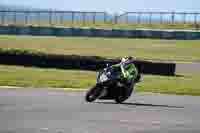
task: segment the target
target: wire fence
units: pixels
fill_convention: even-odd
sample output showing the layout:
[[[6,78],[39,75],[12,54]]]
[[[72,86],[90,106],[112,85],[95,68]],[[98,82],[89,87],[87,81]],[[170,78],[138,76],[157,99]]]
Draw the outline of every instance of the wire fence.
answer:
[[[89,12],[67,11],[34,11],[4,10],[0,10],[0,25],[59,25],[63,26],[68,25],[79,25],[77,24],[88,26],[101,24],[102,25],[107,24],[118,25],[122,24],[125,25],[129,25],[133,24],[137,25],[142,24],[171,24],[178,25],[178,24],[187,25],[185,24],[192,25],[188,28],[198,28],[200,24],[200,13],[178,12],[126,12],[122,14],[111,14],[104,12]]]
[[[199,24],[200,22],[200,13],[196,13],[182,12],[127,12],[119,16],[120,20],[120,22],[131,23],[135,23],[139,24],[143,23],[147,24],[158,23],[162,24],[165,23],[178,24],[176,23],[187,24]]]
[[[47,24],[52,25],[57,24],[72,23],[79,23],[83,24],[87,22],[92,22],[90,23],[96,24],[97,22],[106,23],[107,13],[103,12],[83,12],[65,11],[0,11],[0,24],[39,24],[37,25],[43,24]]]

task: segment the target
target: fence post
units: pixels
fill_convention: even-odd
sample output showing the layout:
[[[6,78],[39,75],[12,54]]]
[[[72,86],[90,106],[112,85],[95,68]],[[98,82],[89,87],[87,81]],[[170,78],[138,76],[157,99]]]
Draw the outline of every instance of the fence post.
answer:
[[[86,23],[86,13],[84,12],[82,12],[83,23],[84,27]]]
[[[52,11],[50,11],[49,14],[49,24],[52,25]]]
[[[171,23],[174,24],[175,20],[175,14],[176,13],[172,12],[171,17]]]
[[[96,12],[91,13],[94,15],[92,15],[93,17],[93,24],[97,23],[95,22],[96,20]]]
[[[1,16],[1,24],[4,25],[5,21],[5,12],[0,12],[2,13]]]
[[[163,22],[163,14],[165,13],[160,12],[160,24],[164,23]]]
[[[14,22],[13,20],[14,24],[15,25],[16,25],[17,19],[17,17],[16,12],[18,11],[14,11],[13,14],[14,12]]]
[[[27,11],[23,12],[25,13],[25,25],[29,24],[28,23],[28,16],[29,12]]]
[[[39,27],[41,25],[40,18],[40,12],[38,12],[38,21]]]
[[[105,24],[107,20],[106,16],[107,18],[107,15],[105,11],[104,13],[104,24]]]
[[[130,14],[126,13],[126,23],[129,24],[129,19],[128,15]]]
[[[119,14],[115,13],[114,18],[114,24],[117,24],[118,22],[118,15]]]
[[[141,12],[136,13],[138,14],[137,23],[140,24],[141,20]]]
[[[194,24],[197,25],[197,15],[199,14],[195,13],[194,14]]]
[[[195,23],[194,21],[195,25],[195,29],[198,30],[199,30],[200,25],[199,25],[197,21],[197,16],[200,14],[196,13],[194,15],[194,19]]]
[[[150,12],[149,15],[149,24],[152,24],[152,12]]]
[[[73,25],[74,23],[74,14],[76,13],[72,12],[72,17],[71,15],[72,19],[71,23],[72,22]]]
[[[186,24],[186,15],[187,15],[184,11],[183,16],[183,23]]]
[[[63,25],[63,20],[64,12],[62,12],[60,16],[60,24]]]

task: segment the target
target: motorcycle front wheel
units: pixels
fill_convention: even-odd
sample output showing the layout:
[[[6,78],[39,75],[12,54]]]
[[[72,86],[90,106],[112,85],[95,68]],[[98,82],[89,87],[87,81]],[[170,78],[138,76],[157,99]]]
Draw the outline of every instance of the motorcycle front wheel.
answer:
[[[96,100],[101,94],[102,90],[99,86],[98,88],[96,85],[91,88],[89,90],[86,94],[85,99],[87,102],[92,102]]]

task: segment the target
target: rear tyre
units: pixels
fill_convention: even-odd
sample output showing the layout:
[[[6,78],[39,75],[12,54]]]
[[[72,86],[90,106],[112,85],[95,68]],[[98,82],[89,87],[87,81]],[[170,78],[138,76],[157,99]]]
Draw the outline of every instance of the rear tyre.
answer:
[[[118,94],[115,98],[115,102],[119,104],[124,102],[127,98],[127,96],[125,94],[125,89],[123,86],[122,88],[118,88],[119,90]]]
[[[89,90],[86,94],[85,99],[87,102],[92,102],[96,100],[101,94],[102,90],[100,87],[95,86],[90,89]]]
[[[123,103],[123,102],[128,98],[123,96],[119,96],[115,98],[115,102],[119,104]]]
[[[129,88],[121,88],[122,90],[121,91],[119,95],[115,98],[115,102],[119,104],[121,104],[122,103],[130,97],[134,89],[135,83],[134,81],[133,81],[130,86]],[[124,94],[124,90],[123,89],[127,89],[126,90]]]

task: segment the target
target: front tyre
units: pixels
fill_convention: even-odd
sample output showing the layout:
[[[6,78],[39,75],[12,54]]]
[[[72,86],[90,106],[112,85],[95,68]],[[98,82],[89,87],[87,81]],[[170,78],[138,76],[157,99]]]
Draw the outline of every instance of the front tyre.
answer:
[[[101,94],[102,90],[99,86],[98,88],[96,85],[94,86],[90,89],[89,90],[86,94],[85,99],[87,102],[92,102],[96,100]]]

